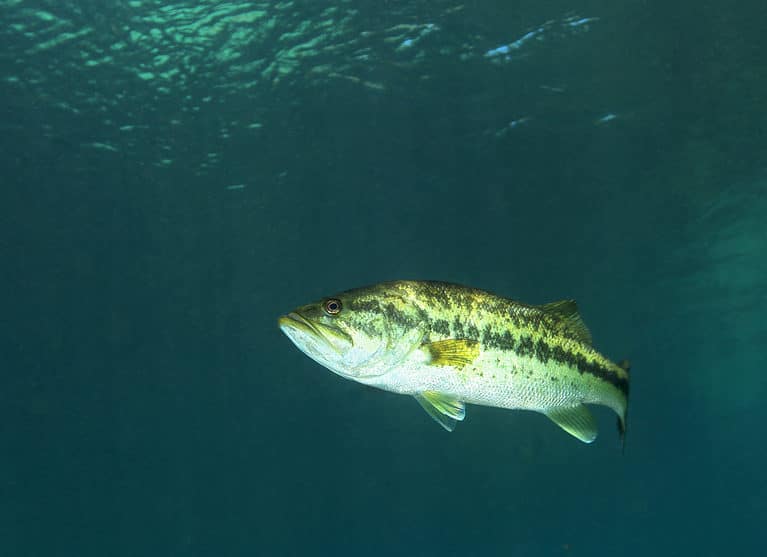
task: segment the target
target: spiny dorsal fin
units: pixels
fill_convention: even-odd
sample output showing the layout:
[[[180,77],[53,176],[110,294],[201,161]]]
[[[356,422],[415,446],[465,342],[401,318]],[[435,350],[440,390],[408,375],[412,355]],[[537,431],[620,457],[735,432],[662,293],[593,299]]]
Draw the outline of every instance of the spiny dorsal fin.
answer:
[[[548,314],[553,316],[559,319],[563,331],[583,343],[591,345],[592,341],[591,333],[579,315],[577,305],[574,300],[563,300],[542,305],[540,308]]]
[[[414,396],[427,413],[445,429],[452,432],[457,422],[463,420],[465,416],[465,403],[434,391],[426,391]]]

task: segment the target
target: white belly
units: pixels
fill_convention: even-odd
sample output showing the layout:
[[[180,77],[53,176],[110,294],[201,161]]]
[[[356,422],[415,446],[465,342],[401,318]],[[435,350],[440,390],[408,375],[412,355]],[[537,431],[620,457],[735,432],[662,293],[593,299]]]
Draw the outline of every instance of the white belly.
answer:
[[[460,369],[450,366],[433,366],[416,356],[382,376],[359,381],[379,388],[397,393],[414,395],[426,391],[436,391],[467,403],[513,409],[543,410],[547,408],[587,402],[585,395],[579,388],[571,369],[560,364],[551,363],[544,368],[536,359],[520,357],[511,352],[483,351],[473,363]]]

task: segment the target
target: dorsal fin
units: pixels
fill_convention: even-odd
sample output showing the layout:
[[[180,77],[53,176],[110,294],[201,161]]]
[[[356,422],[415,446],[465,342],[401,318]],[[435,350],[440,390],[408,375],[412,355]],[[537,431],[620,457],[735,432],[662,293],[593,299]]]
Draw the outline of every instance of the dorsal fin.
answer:
[[[591,345],[592,341],[591,333],[579,315],[577,305],[574,300],[563,300],[542,305],[540,308],[548,314],[557,318],[563,331],[570,336],[586,344]]]

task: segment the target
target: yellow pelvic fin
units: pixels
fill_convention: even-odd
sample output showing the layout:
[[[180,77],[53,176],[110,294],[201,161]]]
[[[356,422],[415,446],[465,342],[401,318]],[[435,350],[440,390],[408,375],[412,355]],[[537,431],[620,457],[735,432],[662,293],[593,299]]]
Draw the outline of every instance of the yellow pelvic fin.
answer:
[[[560,322],[561,330],[566,334],[586,344],[591,345],[592,341],[591,333],[579,314],[577,305],[574,300],[563,300],[542,305],[540,308],[547,313],[557,318]]]
[[[445,429],[452,432],[457,422],[463,420],[465,416],[465,407],[464,403],[448,396],[442,394],[435,391],[426,391],[414,396],[427,413]]]
[[[474,361],[480,353],[479,342],[475,340],[459,339],[448,339],[429,343],[425,343],[423,347],[427,352],[430,358],[429,364],[440,366],[453,366],[460,369]]]
[[[591,443],[597,438],[597,424],[594,418],[586,406],[580,404],[573,407],[563,407],[551,409],[545,412],[549,418],[563,429],[580,440],[586,443]]]

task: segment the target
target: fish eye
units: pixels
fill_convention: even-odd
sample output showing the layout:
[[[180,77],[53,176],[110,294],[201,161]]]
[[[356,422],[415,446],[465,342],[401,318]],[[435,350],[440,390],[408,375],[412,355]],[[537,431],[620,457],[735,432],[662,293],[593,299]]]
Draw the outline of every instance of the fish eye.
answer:
[[[324,310],[327,314],[331,315],[335,315],[340,312],[342,308],[342,304],[340,300],[332,298],[334,299],[329,299],[324,302],[323,307],[324,305]]]

